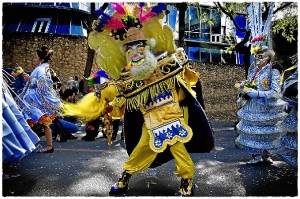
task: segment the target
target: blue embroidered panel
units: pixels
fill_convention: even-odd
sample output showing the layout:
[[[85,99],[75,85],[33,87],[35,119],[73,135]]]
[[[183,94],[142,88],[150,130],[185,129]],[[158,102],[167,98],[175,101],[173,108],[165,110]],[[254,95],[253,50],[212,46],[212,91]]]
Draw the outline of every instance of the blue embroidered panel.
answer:
[[[165,105],[171,102],[173,102],[173,98],[172,93],[171,91],[165,91],[164,93],[160,93],[158,96],[151,100],[152,101],[142,107],[146,108],[144,109],[148,111],[152,109],[157,108],[161,106]]]
[[[183,126],[182,125],[180,120],[178,119],[158,127],[151,130],[152,134],[154,138],[153,142],[154,147],[158,149],[162,147],[164,142],[168,140],[169,141],[173,140],[176,136],[177,137],[184,139],[187,138],[188,134],[188,133],[187,129]]]

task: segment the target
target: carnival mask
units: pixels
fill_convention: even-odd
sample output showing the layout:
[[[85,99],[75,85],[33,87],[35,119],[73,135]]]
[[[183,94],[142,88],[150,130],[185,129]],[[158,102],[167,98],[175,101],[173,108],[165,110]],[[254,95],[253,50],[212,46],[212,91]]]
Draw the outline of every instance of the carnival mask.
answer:
[[[157,67],[157,61],[154,55],[150,52],[149,47],[149,46],[143,44],[143,42],[137,42],[139,43],[130,44],[127,46],[126,57],[127,63],[129,66],[130,70],[130,74],[133,80],[144,80],[149,78],[154,72]]]
[[[176,48],[175,55],[176,58],[180,64],[183,64],[187,62],[187,55],[185,53],[183,48],[178,48],[177,50]]]
[[[255,63],[256,66],[262,66],[266,65],[267,62],[269,58],[265,53],[258,53],[254,55]]]
[[[126,57],[127,63],[131,62],[132,66],[137,66],[143,63],[144,61],[144,56],[145,46],[141,41],[140,43],[131,45],[128,45],[126,53]]]

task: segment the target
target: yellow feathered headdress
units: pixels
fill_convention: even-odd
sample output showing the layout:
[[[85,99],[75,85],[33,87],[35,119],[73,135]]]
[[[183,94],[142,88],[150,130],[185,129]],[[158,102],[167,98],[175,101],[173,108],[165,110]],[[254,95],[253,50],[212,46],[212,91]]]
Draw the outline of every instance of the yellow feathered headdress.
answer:
[[[142,3],[137,4],[125,3],[110,3],[115,12],[111,15],[107,14],[101,9],[95,11],[99,19],[94,22],[93,27],[94,31],[89,34],[88,41],[90,48],[94,49],[97,53],[96,62],[99,65],[114,79],[119,79],[122,71],[126,64],[126,57],[121,53],[120,49],[126,42],[127,36],[126,34],[129,28],[135,27],[141,30],[147,39],[154,38],[156,41],[156,45],[153,50],[154,54],[161,51],[166,51],[172,54],[175,50],[173,31],[170,26],[162,24],[160,21],[164,16],[164,12],[166,11],[166,6],[164,3],[160,3],[153,5]]]

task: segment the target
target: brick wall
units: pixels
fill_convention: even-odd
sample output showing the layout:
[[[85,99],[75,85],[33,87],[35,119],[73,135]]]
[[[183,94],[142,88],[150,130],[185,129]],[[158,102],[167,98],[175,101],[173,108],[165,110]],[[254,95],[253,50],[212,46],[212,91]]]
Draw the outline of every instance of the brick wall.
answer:
[[[69,36],[62,36],[43,34],[19,33],[11,33],[8,35],[3,35],[3,67],[15,67],[17,63],[25,69],[28,70],[33,70],[34,66],[32,64],[33,59],[36,54],[36,50],[43,45],[46,45],[54,50],[53,62],[50,63],[51,67],[55,70],[58,76],[64,84],[68,80],[69,76],[78,76],[80,80],[83,75],[87,56],[87,38],[83,37]],[[237,120],[236,115],[237,110],[236,103],[237,96],[234,87],[234,83],[238,81],[244,80],[245,74],[243,67],[215,64],[207,64],[196,62],[192,62],[191,64],[196,71],[200,72],[203,89],[204,102],[206,107],[206,114],[210,120],[233,121]],[[92,70],[97,71],[96,64]]]
[[[205,107],[205,111],[207,115],[208,119],[212,120],[229,121],[236,121],[237,119],[236,114],[238,109],[236,104],[237,96],[236,89],[234,88],[234,84],[239,81],[245,80],[245,71],[243,67],[236,66],[232,65],[208,64],[193,62],[191,64],[195,70],[200,73],[200,78],[202,83],[203,95]]]
[[[78,76],[80,81],[83,76],[86,63],[87,55],[87,38],[80,36],[71,36],[69,35],[63,36],[44,34],[20,33],[3,34],[2,49],[3,55],[2,59],[4,68],[14,68],[18,63],[23,69],[32,71],[35,68],[32,63],[34,58],[36,55],[36,50],[44,45],[54,50],[53,55],[53,61],[49,62],[50,66],[57,74],[60,79],[64,83],[68,80],[70,76]],[[97,71],[96,64],[93,68],[93,70]]]

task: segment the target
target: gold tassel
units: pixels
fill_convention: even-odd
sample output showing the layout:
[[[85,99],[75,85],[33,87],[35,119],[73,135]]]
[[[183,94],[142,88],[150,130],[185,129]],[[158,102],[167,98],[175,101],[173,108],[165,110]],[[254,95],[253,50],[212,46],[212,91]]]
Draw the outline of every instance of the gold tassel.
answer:
[[[150,96],[150,98],[153,99],[157,97],[158,95],[163,93],[168,90],[170,90],[175,87],[176,79],[178,77],[174,76],[172,77],[171,77],[158,83],[152,85],[147,88],[145,88],[145,90],[133,96],[126,99],[126,106],[127,110],[131,110],[138,109],[140,105],[143,105],[147,103],[149,99],[149,94]]]
[[[126,103],[126,98],[125,98],[122,96],[117,96],[119,97],[115,97],[113,101],[111,103],[112,106],[115,106],[120,108],[121,107]]]

